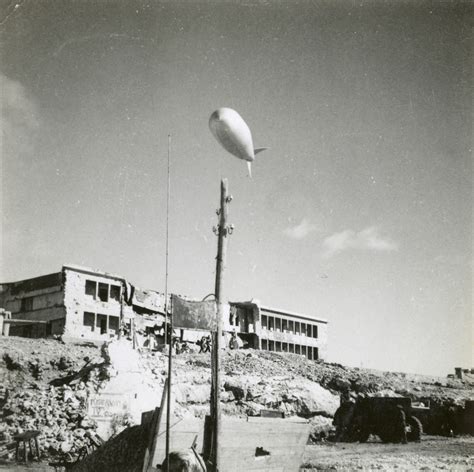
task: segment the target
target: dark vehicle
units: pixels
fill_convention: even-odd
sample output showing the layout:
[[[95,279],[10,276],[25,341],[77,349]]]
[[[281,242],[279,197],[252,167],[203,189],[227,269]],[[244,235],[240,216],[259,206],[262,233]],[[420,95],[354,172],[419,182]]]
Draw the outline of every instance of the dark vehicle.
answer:
[[[384,442],[400,442],[400,405],[405,413],[406,439],[409,441],[419,441],[423,432],[422,422],[415,414],[419,409],[421,414],[430,409],[421,405],[413,406],[410,398],[406,397],[366,397],[357,400],[350,410],[349,416],[345,422],[345,430],[341,440],[366,442],[370,435],[376,435]]]

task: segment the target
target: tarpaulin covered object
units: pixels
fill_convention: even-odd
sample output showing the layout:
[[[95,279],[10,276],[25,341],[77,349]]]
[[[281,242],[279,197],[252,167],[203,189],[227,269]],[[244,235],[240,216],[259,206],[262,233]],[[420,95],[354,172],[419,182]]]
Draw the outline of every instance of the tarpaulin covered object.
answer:
[[[191,301],[185,300],[176,295],[172,295],[172,307],[173,327],[211,331],[216,331],[217,327],[217,323],[216,314],[217,310],[215,301]]]

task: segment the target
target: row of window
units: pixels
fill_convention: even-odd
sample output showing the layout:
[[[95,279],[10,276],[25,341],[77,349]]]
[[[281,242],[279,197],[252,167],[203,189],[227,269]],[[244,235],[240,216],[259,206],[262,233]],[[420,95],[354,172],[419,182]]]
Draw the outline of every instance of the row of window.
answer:
[[[110,298],[111,300],[120,301],[121,291],[121,286],[119,285],[109,284],[90,280],[86,280],[85,285],[85,294],[91,296],[95,300],[99,300],[103,302],[108,302]]]
[[[318,326],[310,323],[305,323],[272,316],[262,315],[261,318],[261,324],[263,328],[273,331],[274,330],[282,332],[287,332],[295,334],[300,334],[309,337],[318,338]]]
[[[84,312],[83,321],[83,325],[90,327],[92,332],[96,332],[100,334],[107,334],[110,330],[118,332],[119,328],[119,317],[110,315],[91,313],[93,312]]]
[[[318,348],[316,347],[283,342],[261,339],[261,349],[264,350],[279,352],[287,352],[297,354],[304,355],[310,360],[317,360],[319,357]]]

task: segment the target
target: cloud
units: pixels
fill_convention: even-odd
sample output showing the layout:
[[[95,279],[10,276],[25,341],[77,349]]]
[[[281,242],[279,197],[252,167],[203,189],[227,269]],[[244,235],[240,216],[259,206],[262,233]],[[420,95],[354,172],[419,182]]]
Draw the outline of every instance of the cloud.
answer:
[[[0,102],[1,114],[2,144],[13,147],[14,151],[19,152],[24,152],[30,150],[31,146],[32,133],[38,128],[38,110],[37,106],[26,90],[24,86],[17,81],[11,79],[0,73],[1,98]]]
[[[305,238],[309,234],[317,229],[316,225],[309,222],[305,217],[300,224],[286,228],[283,232],[286,236],[292,239],[297,239],[297,240]]]
[[[323,242],[323,258],[329,258],[349,249],[382,251],[394,251],[398,250],[398,244],[394,241],[387,237],[380,235],[378,228],[374,226],[372,226],[357,232],[353,230],[345,230],[334,234],[325,238]]]

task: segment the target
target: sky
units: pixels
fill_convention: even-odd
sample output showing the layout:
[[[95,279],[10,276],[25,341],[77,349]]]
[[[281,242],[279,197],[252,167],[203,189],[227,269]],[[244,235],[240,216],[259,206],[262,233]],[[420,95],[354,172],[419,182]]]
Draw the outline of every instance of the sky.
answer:
[[[10,282],[57,271],[67,262],[123,275],[140,287],[164,291],[168,136],[170,135],[169,291],[199,298],[214,292],[216,238],[211,229],[217,222],[220,179],[227,177],[232,198],[228,219],[236,227],[229,241],[224,294],[231,301],[258,299],[262,304],[329,320],[328,360],[358,367],[441,375],[453,372],[454,367],[474,367],[472,295],[473,230],[472,193],[472,44],[469,2],[339,1],[131,1],[2,0],[0,4],[1,44],[2,209],[0,282]],[[208,129],[209,114],[223,105],[237,110],[251,128],[255,146],[271,148],[257,156],[251,180],[244,164],[221,148]]]

